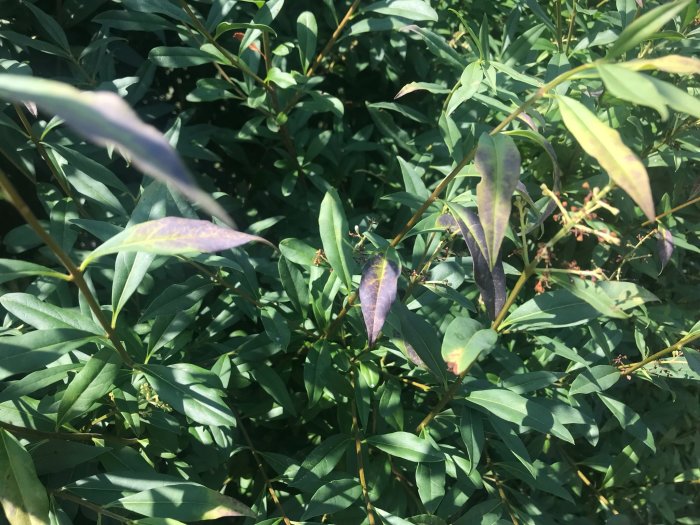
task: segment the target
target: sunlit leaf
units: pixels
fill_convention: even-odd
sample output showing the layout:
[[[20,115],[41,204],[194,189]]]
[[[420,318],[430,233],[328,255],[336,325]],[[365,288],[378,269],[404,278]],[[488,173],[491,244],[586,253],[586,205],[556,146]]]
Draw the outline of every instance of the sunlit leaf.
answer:
[[[660,6],[646,13],[638,18],[628,25],[615,41],[608,51],[607,56],[608,59],[614,58],[631,49],[641,42],[649,38],[677,15],[689,4],[690,0],[677,0]]]
[[[107,254],[122,252],[143,252],[162,255],[188,255],[205,252],[214,252],[237,247],[252,241],[263,242],[271,246],[269,242],[260,237],[243,233],[224,227],[218,226],[208,221],[175,217],[164,217],[166,218],[140,223],[129,227],[97,248],[86,257],[82,264],[83,269],[92,261]]]
[[[206,384],[208,372],[192,365],[186,367],[179,367],[149,364],[141,367],[149,382],[162,400],[175,410],[189,417],[196,422],[204,425],[219,426],[235,426],[235,419],[231,410],[223,400],[219,391]]]
[[[681,55],[667,55],[658,58],[646,59],[638,59],[620,63],[618,66],[637,71],[642,70],[658,70],[669,73],[688,75],[700,74],[700,59]]]
[[[60,425],[87,411],[113,388],[113,384],[120,369],[121,359],[118,353],[110,348],[104,348],[90,358],[86,364],[72,380],[66,389],[59,405],[57,424]]]
[[[586,152],[597,160],[613,181],[625,191],[640,207],[644,213],[651,221],[654,217],[654,204],[647,172],[645,167],[636,155],[623,143],[619,133],[602,122],[580,102],[564,96],[557,96],[563,121],[566,126]]]
[[[349,232],[347,220],[339,197],[336,190],[327,192],[321,204],[319,219],[320,234],[326,257],[331,266],[348,290],[352,289],[352,277],[354,273],[354,261],[351,248],[346,240]]]
[[[307,71],[312,61],[316,51],[317,37],[318,29],[316,19],[313,13],[309,11],[306,11],[301,13],[297,19],[296,28],[299,45],[300,57],[302,64],[303,73]]]
[[[359,291],[362,311],[370,347],[373,345],[384,324],[387,315],[396,297],[398,279],[400,274],[400,270],[397,264],[378,254],[368,261],[363,270]]]
[[[491,329],[483,329],[479,322],[470,318],[457,317],[448,326],[442,344],[442,355],[448,367],[453,374],[458,375],[470,368],[476,360],[494,347],[497,339],[497,333]]]
[[[520,154],[512,139],[506,135],[500,134],[492,136],[485,133],[480,137],[475,158],[475,165],[481,176],[481,180],[477,186],[477,205],[480,221],[483,228],[486,248],[485,255],[489,263],[489,269],[493,269],[499,257],[501,244],[506,232],[511,209],[511,199],[520,176]]]
[[[19,75],[0,74],[0,97],[16,102],[31,101],[48,113],[59,116],[68,125],[87,140],[103,146],[116,145],[129,156],[134,164],[145,173],[163,182],[170,183],[190,199],[199,204],[208,212],[230,222],[228,215],[214,199],[198,188],[182,161],[162,134],[155,128],[142,122],[128,104],[115,93],[103,91],[88,92],[79,90],[62,82]]]
[[[4,429],[0,429],[0,491],[0,503],[10,525],[44,525],[49,522],[49,503],[46,491],[38,477],[31,457],[16,438]]]
[[[160,487],[148,489],[119,499],[107,506],[111,508],[122,508],[148,517],[166,517],[175,519],[185,522],[208,520],[238,516],[256,516],[251,510],[240,502],[206,487],[192,483],[176,483]]]
[[[395,456],[415,463],[444,461],[444,457],[442,453],[437,450],[426,440],[422,439],[415,435],[407,432],[394,432],[388,434],[371,436],[367,438],[367,443],[393,456]]]

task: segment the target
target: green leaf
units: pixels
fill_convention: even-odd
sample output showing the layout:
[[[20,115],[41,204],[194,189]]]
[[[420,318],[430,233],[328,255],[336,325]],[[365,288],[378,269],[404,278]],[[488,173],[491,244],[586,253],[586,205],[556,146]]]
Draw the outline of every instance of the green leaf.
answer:
[[[91,342],[105,342],[104,339],[84,331],[71,328],[47,328],[16,336],[0,337],[0,380],[15,374],[33,371],[44,367],[55,361],[65,354]]]
[[[422,21],[437,21],[438,17],[437,12],[427,3],[423,0],[382,0],[369,5],[362,10],[366,12],[372,12],[401,17],[413,22]]]
[[[599,392],[597,395],[618,421],[623,429],[631,435],[642,442],[654,452],[656,452],[654,438],[650,430],[635,411],[625,404]]]
[[[337,479],[329,482],[318,489],[311,498],[307,507],[301,518],[303,520],[324,514],[332,514],[350,507],[362,494],[362,489],[359,483],[356,479]]]
[[[427,441],[407,432],[400,431],[392,433],[372,436],[367,438],[367,443],[383,451],[392,456],[398,457],[412,462],[419,463],[439,462],[444,461],[444,457],[442,453],[437,450]]]
[[[165,486],[149,489],[129,495],[109,504],[107,508],[122,508],[146,516],[176,519],[185,522],[208,520],[238,516],[256,517],[254,513],[246,506],[233,498],[226,496],[206,487],[192,483],[175,483]]]
[[[470,99],[479,89],[483,80],[483,73],[482,64],[477,61],[468,65],[464,70],[460,78],[460,86],[450,95],[445,112],[449,117],[461,104]]]
[[[460,435],[465,446],[470,462],[470,473],[479,463],[485,443],[485,438],[483,426],[483,418],[479,412],[466,406],[462,406],[460,412],[460,421],[459,425],[460,431]]]
[[[690,2],[690,0],[676,0],[660,6],[646,13],[627,26],[607,52],[606,58],[610,59],[614,58],[635,47],[636,45],[649,38],[682,11]]]
[[[62,279],[66,279],[66,274],[61,273],[41,265],[29,262],[11,259],[0,259],[0,284],[16,279],[34,276],[38,276],[53,277]]]
[[[279,248],[282,255],[294,263],[303,266],[317,266],[317,257],[318,251],[303,241],[293,238],[288,238],[283,240],[279,244]]]
[[[249,372],[258,385],[274,399],[279,405],[283,407],[286,412],[293,417],[297,415],[296,408],[285,383],[275,370],[266,365],[261,366]]]
[[[401,335],[411,349],[406,348],[409,358],[415,363],[415,359],[409,356],[413,352],[425,366],[439,379],[442,384],[447,384],[447,369],[440,353],[440,342],[433,327],[422,317],[406,308],[394,308],[399,314]]]
[[[218,390],[206,384],[209,372],[193,365],[186,365],[186,367],[178,367],[148,364],[140,367],[149,382],[162,400],[175,410],[189,417],[194,421],[203,425],[220,426],[235,426],[235,417],[222,398]]]
[[[0,492],[0,501],[6,517],[10,525],[43,525],[49,522],[49,503],[46,491],[38,477],[31,457],[16,438],[3,429],[0,429],[0,480],[2,480],[2,488]]]
[[[458,375],[469,369],[479,357],[488,353],[494,348],[498,335],[493,329],[483,329],[479,322],[469,318],[457,317],[448,326],[443,339],[441,353],[448,367],[453,374]]]
[[[511,200],[520,176],[520,154],[513,140],[508,136],[500,133],[494,136],[484,133],[480,137],[475,157],[475,165],[482,178],[476,189],[479,219],[484,230],[485,240],[487,251],[486,255],[489,262],[489,267],[492,271],[499,258],[501,244],[507,229],[511,208]]]
[[[249,29],[259,30],[261,32],[270,34],[274,37],[277,37],[277,33],[270,27],[264,24],[246,23],[222,22],[217,26],[214,38],[217,39],[226,32],[234,30],[244,29],[248,30]]]
[[[58,382],[65,380],[68,372],[78,369],[82,365],[75,363],[53,366],[47,369],[37,370],[28,374],[19,380],[8,383],[6,387],[0,393],[0,403],[27,395]],[[28,370],[33,370],[39,367],[32,365]]]
[[[18,319],[40,330],[59,328],[69,328],[104,336],[104,330],[95,323],[92,319],[85,316],[75,309],[64,309],[40,300],[32,295],[21,293],[11,293],[0,296],[0,304]]]
[[[619,65],[609,64],[601,64],[596,67],[607,90],[616,97],[632,103],[649,107],[656,110],[665,121],[668,118],[669,114],[662,96],[648,76],[631,71]]]
[[[188,47],[173,47],[161,46],[152,49],[149,54],[148,58],[157,66],[171,68],[184,68],[217,62],[218,57],[200,49]]]
[[[304,11],[298,16],[296,24],[297,37],[303,74],[307,72],[314,57],[316,50],[318,29],[316,19],[313,13],[309,11]]]
[[[189,199],[199,204],[208,212],[230,223],[228,215],[214,199],[198,188],[182,161],[162,134],[153,127],[143,123],[127,103],[115,93],[104,91],[91,92],[81,91],[67,84],[51,80],[15,75],[0,74],[0,97],[16,102],[32,101],[41,109],[61,118],[79,134],[94,143],[101,145],[116,145],[130,156],[132,162],[145,173],[158,180],[172,184]]]
[[[594,393],[606,390],[614,385],[621,377],[620,371],[615,367],[607,365],[597,365],[583,370],[578,374],[572,383],[569,392],[569,396]]]
[[[602,122],[580,102],[564,96],[557,96],[562,118],[566,126],[586,152],[597,160],[613,181],[619,186],[637,203],[648,218],[653,221],[655,215],[653,197],[651,191],[648,175],[644,166],[637,156],[623,143],[619,133]]]
[[[122,252],[117,254],[115,265],[115,270],[112,285],[112,314],[111,327],[115,327],[119,314],[129,299],[136,291],[141,284],[156,256],[155,254],[143,252]]]
[[[445,495],[446,473],[445,462],[430,462],[428,463],[419,463],[416,469],[416,484],[421,501],[428,512],[434,513],[437,509]]]
[[[59,406],[57,425],[59,426],[86,412],[113,388],[113,384],[120,370],[121,360],[120,356],[112,348],[104,348],[90,358],[85,365],[69,384],[64,393]]]
[[[325,255],[333,270],[344,284],[347,290],[352,290],[352,277],[355,273],[355,265],[351,249],[347,241],[349,230],[347,220],[339,197],[335,189],[327,192],[321,204],[319,219],[319,229]]]
[[[309,305],[309,291],[308,286],[302,274],[295,265],[289,262],[285,256],[279,258],[278,265],[278,271],[281,283],[294,308],[302,317],[306,317]]]
[[[512,330],[536,330],[579,325],[598,316],[599,312],[585,301],[577,297],[567,290],[556,290],[538,295],[522,304],[507,317],[501,325],[500,330],[508,327]]]
[[[470,392],[465,399],[468,403],[505,420],[522,426],[526,426],[543,433],[550,433],[568,442],[573,443],[573,437],[563,424],[559,422],[547,407],[530,398],[523,397],[509,390],[501,389],[489,389]]]
[[[304,366],[304,383],[309,402],[308,406],[310,408],[317,404],[321,397],[327,382],[327,375],[332,366],[331,353],[330,345],[327,342],[323,341],[315,344],[308,350]]]
[[[682,113],[686,113],[700,119],[700,100],[696,97],[691,95],[686,91],[671,84],[652,77],[648,77],[650,81],[668,106],[677,111]]]

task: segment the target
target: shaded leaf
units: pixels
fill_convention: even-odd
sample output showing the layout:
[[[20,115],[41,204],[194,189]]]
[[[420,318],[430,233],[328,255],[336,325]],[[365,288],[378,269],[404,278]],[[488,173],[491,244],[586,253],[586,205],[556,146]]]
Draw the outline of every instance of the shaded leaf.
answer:
[[[140,223],[127,228],[94,250],[86,257],[81,266],[84,269],[91,261],[108,254],[120,252],[143,252],[162,255],[181,255],[185,256],[203,252],[214,252],[237,247],[252,241],[263,242],[273,247],[273,245],[260,237],[243,233],[224,227],[218,226],[208,221],[175,217],[164,218]]]
[[[65,278],[66,275],[41,265],[29,262],[11,259],[0,259],[0,284],[16,279],[32,276],[39,276]]]
[[[43,110],[59,117],[83,137],[102,146],[115,145],[128,154],[135,165],[145,173],[163,182],[171,183],[188,198],[199,204],[210,213],[230,223],[230,219],[221,206],[208,195],[197,187],[182,161],[162,134],[155,128],[142,122],[126,102],[115,93],[103,91],[85,92],[61,82],[18,75],[0,74],[0,97],[16,102],[31,101]]]
[[[641,441],[654,452],[656,452],[656,447],[654,442],[654,438],[650,430],[635,411],[625,404],[599,392],[597,395],[618,421],[621,427],[630,434]]]
[[[616,97],[635,104],[650,107],[656,110],[665,121],[668,118],[669,114],[662,96],[648,76],[635,72],[618,65],[610,64],[601,64],[596,67],[607,90]]]
[[[654,204],[648,177],[645,167],[639,159],[622,141],[619,133],[602,122],[581,103],[565,96],[557,96],[563,121],[566,126],[586,152],[597,160],[613,181],[625,191],[640,207],[644,213],[650,220],[654,219]]]
[[[370,347],[373,345],[383,326],[387,315],[396,297],[398,280],[400,273],[399,266],[394,262],[389,260],[383,256],[377,255],[368,261],[363,270],[359,290],[362,311]]]
[[[31,457],[16,438],[3,429],[0,429],[0,479],[2,483],[0,490],[0,501],[6,517],[10,525],[43,525],[49,522],[49,503],[46,491],[38,477]]]
[[[507,228],[511,209],[511,199],[520,176],[520,154],[512,139],[508,136],[500,133],[494,136],[484,133],[480,137],[475,157],[475,165],[482,178],[476,189],[479,219],[484,231],[486,249],[484,253],[489,263],[489,268],[493,269],[499,257],[501,244]]]

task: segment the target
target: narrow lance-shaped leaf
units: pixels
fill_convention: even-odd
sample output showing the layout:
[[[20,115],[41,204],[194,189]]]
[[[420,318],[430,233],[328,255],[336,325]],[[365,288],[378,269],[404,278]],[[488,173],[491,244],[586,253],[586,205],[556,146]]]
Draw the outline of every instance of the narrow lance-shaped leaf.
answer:
[[[500,249],[507,227],[511,209],[511,199],[519,179],[520,171],[520,154],[512,139],[506,135],[500,134],[493,136],[483,133],[479,140],[475,158],[475,165],[481,176],[481,181],[477,186],[477,206],[479,213],[479,217],[484,233],[486,248],[485,254],[489,264],[489,268],[493,270],[499,255]]]
[[[83,137],[99,145],[117,145],[141,171],[158,180],[172,184],[187,197],[200,205],[208,212],[230,223],[231,219],[223,209],[211,196],[199,189],[180,158],[162,134],[155,128],[144,123],[124,100],[115,93],[103,91],[88,92],[79,90],[62,82],[20,75],[0,74],[0,97],[15,102],[31,101],[46,112],[56,115]]]
[[[12,525],[41,525],[49,523],[49,503],[46,491],[37,475],[32,458],[16,438],[3,429],[0,429],[0,489],[0,502],[8,522]]]
[[[300,57],[302,65],[302,69],[305,73],[309,68],[314,57],[317,43],[317,31],[318,33],[317,23],[314,14],[308,10],[299,15],[296,24],[297,36],[299,44]]]
[[[390,308],[396,297],[398,280],[400,273],[400,269],[396,263],[387,259],[383,256],[377,255],[368,261],[363,270],[359,291],[359,295],[370,347],[373,345],[383,326]]]
[[[319,230],[326,257],[332,269],[336,272],[338,277],[345,285],[348,290],[352,287],[352,276],[354,272],[354,262],[351,249],[345,239],[348,232],[348,224],[338,195],[335,190],[330,190],[325,196],[321,204],[319,218]]]
[[[619,133],[602,122],[580,102],[564,96],[557,96],[561,115],[565,125],[580,144],[584,151],[596,159],[614,182],[624,190],[640,207],[644,213],[651,221],[654,217],[654,205],[647,171],[642,163],[632,150],[624,144]]]
[[[476,283],[490,319],[494,319],[505,303],[506,297],[506,283],[503,265],[499,256],[494,267],[490,269],[482,248],[485,244],[484,232],[476,215],[470,210],[455,204],[449,204],[453,216],[445,215],[440,218],[441,224],[449,226],[450,219],[461,232],[472,258],[475,284]]]
[[[82,269],[97,258],[111,253],[136,251],[162,255],[187,255],[205,252],[214,252],[233,248],[255,240],[274,246],[263,238],[216,225],[208,221],[175,217],[166,217],[161,219],[140,223],[127,228],[91,252],[82,263]]]
[[[659,227],[657,234],[657,252],[661,264],[660,273],[662,272],[669,261],[670,260],[674,250],[673,237],[669,229]]]
[[[631,49],[641,42],[649,38],[684,9],[690,2],[690,0],[677,0],[660,6],[646,13],[638,18],[628,26],[624,30],[608,51],[606,58],[609,59],[616,57]]]

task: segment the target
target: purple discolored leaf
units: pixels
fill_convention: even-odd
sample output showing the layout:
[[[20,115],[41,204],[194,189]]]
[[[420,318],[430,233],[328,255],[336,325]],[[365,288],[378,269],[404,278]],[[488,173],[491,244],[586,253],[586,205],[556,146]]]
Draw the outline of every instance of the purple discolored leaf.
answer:
[[[660,227],[659,228],[656,235],[657,237],[657,251],[661,265],[660,273],[662,272],[672,256],[674,249],[674,242],[670,230]]]
[[[482,249],[490,269],[494,268],[499,257],[500,248],[506,231],[511,209],[511,200],[520,176],[520,154],[512,139],[508,136],[503,134],[497,134],[493,137],[485,133],[480,137],[475,158],[475,165],[481,176],[481,181],[477,186],[477,205],[479,213],[479,219],[483,228],[486,250]]]
[[[31,102],[46,112],[57,116],[84,138],[99,145],[115,145],[130,158],[134,165],[148,175],[162,182],[170,183],[191,200],[199,204],[208,212],[231,224],[231,219],[223,209],[210,195],[198,188],[181,159],[163,135],[154,127],[144,123],[124,100],[115,93],[104,91],[82,91],[62,82],[21,75],[0,74],[0,97],[15,102]]]
[[[485,238],[484,232],[477,216],[473,211],[456,204],[449,204],[455,222],[464,238],[473,260],[474,278],[489,316],[493,321],[505,303],[506,295],[506,286],[505,275],[500,255],[496,258],[496,263],[491,269],[484,254]],[[450,221],[442,220],[443,225]]]
[[[397,286],[400,270],[396,263],[387,259],[383,256],[377,255],[368,261],[363,270],[359,290],[359,295],[370,347],[373,345],[384,324],[386,317],[397,295]]]
[[[274,247],[271,243],[260,237],[243,233],[224,227],[218,226],[208,221],[175,217],[167,217],[145,222],[129,227],[110,239],[90,253],[82,264],[82,268],[86,267],[90,262],[97,258],[108,254],[120,252],[144,252],[162,255],[186,255],[204,252],[214,252],[232,248],[254,241],[263,242]]]

